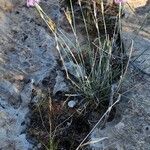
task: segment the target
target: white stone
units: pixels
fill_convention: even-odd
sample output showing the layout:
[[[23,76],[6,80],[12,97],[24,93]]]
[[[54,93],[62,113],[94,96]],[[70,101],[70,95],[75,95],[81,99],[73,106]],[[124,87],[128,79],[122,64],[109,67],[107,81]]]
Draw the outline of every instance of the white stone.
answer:
[[[76,103],[76,101],[72,100],[68,102],[68,106],[71,108],[75,107]]]

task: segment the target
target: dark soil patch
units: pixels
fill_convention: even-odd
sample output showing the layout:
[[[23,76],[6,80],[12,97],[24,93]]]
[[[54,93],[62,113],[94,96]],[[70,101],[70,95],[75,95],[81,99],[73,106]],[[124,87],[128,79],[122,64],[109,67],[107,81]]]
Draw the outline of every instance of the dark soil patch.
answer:
[[[72,109],[68,108],[66,104],[64,106],[64,102],[67,97],[63,96],[64,98],[63,102],[62,100],[62,96],[60,96],[60,100],[54,101],[50,101],[48,93],[43,100],[42,98],[41,100],[42,101],[37,104],[32,103],[30,106],[30,110],[31,120],[29,126],[28,124],[27,134],[29,138],[31,141],[35,141],[34,144],[41,143],[42,147],[38,149],[40,150],[44,150],[47,148],[43,145],[49,146],[50,137],[51,135],[53,141],[53,145],[57,145],[57,150],[75,150],[82,141],[86,136],[101,117],[106,110],[106,107],[93,107],[94,105],[90,107],[88,107],[81,113],[80,114],[77,107]],[[115,108],[110,115],[108,119],[108,121],[112,121],[115,115]],[[51,107],[50,105],[51,102]]]

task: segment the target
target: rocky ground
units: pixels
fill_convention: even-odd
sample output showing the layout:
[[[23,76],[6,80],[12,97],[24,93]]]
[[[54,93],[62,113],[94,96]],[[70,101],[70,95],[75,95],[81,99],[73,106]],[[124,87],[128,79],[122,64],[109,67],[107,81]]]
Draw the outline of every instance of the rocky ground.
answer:
[[[27,150],[31,145],[26,139],[25,130],[28,119],[27,115],[29,110],[28,107],[29,102],[30,104],[32,91],[34,87],[41,87],[43,79],[50,75],[57,65],[56,61],[54,43],[53,37],[42,27],[41,23],[38,18],[36,10],[33,8],[27,8],[25,1],[19,0],[7,1],[1,0],[0,13],[0,57],[0,64],[1,62],[0,71],[1,78],[0,83],[0,142],[0,149],[5,150],[10,150],[14,149],[19,150]],[[48,9],[48,14],[57,22],[59,15],[59,9],[57,4],[53,2],[49,1],[50,2],[43,2],[44,6],[52,9]]]
[[[68,90],[57,61],[58,55],[55,48],[55,42],[52,34],[49,33],[47,28],[38,15],[38,14],[34,8],[27,8],[25,1],[19,0],[0,0],[0,50],[0,150],[23,150],[34,149],[32,145],[33,141],[29,141],[26,136],[26,126],[30,121],[29,107],[27,106],[33,101],[38,101],[38,95],[46,85],[49,78],[50,80],[48,85],[54,85],[53,93],[56,93],[62,90]],[[91,149],[96,150],[106,149],[107,150],[150,150],[150,101],[149,103],[150,96],[150,71],[149,66],[150,58],[150,29],[150,17],[148,13],[150,7],[149,2],[143,1],[132,0],[134,3],[128,2],[134,8],[135,14],[125,5],[125,18],[123,24],[123,38],[127,54],[129,50],[131,41],[130,39],[134,39],[133,53],[127,74],[123,84],[123,96],[116,108],[117,112],[113,121],[108,123],[104,129],[96,128],[94,132],[90,135],[92,140],[101,138],[105,138],[104,140],[95,144],[91,144]],[[40,4],[47,13],[57,24],[62,26],[65,30],[66,25],[62,18],[58,3],[50,0],[48,1],[44,1]],[[38,91],[37,97],[33,99],[33,92],[34,90]],[[142,30],[138,31],[137,29],[140,28],[140,24],[142,24]],[[145,16],[149,19],[144,20]]]
[[[122,36],[127,54],[129,55],[131,48],[133,49],[132,55],[129,67],[124,81],[123,86],[126,92],[123,92],[123,96],[121,102],[117,106],[117,111],[115,119],[111,123],[107,123],[106,129],[100,130],[98,127],[91,136],[93,140],[96,139],[105,138],[101,142],[92,145],[93,149],[96,150],[106,149],[107,150],[150,150],[150,56],[150,32],[149,34],[150,28],[150,1],[142,0],[144,1],[134,0],[129,0],[127,4],[124,6],[125,10],[125,17],[123,20],[123,30]],[[133,40],[133,48],[131,45]],[[131,7],[130,9],[129,4]]]

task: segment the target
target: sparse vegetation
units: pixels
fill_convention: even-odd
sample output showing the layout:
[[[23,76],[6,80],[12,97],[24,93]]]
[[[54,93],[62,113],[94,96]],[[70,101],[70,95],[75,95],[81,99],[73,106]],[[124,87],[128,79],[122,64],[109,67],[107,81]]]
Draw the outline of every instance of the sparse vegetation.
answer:
[[[78,4],[75,0],[73,4],[71,0],[67,2],[69,7],[64,10],[64,13],[74,36],[74,41],[68,37],[63,32],[43,10],[38,4],[35,5],[41,17],[45,22],[54,36],[56,44],[56,47],[59,53],[62,65],[65,71],[66,78],[71,84],[70,89],[70,93],[65,95],[75,95],[80,98],[79,103],[72,114],[64,112],[70,110],[66,106],[62,108],[61,112],[58,116],[63,114],[66,119],[72,117],[72,123],[76,123],[76,120],[84,118],[88,121],[89,117],[85,115],[94,112],[100,112],[102,115],[108,108],[104,122],[109,118],[110,112],[114,103],[119,102],[120,98],[119,90],[126,68],[127,60],[124,56],[124,51],[123,46],[120,35],[121,29],[121,25],[120,21],[121,17],[121,8],[117,6],[108,8],[107,7],[105,11],[105,6],[102,1],[78,1]],[[68,139],[67,148],[75,149],[80,143],[83,138],[80,134],[80,139],[77,143],[76,139],[71,139],[74,141],[70,141],[69,137],[78,136],[74,128],[73,133],[68,133]],[[53,148],[53,143],[57,138],[58,146],[59,148],[59,138],[60,134],[55,130],[57,134],[54,141],[50,139],[50,149],[55,149],[55,143]],[[58,122],[53,118],[57,116],[50,116],[50,120],[55,120],[55,122],[50,130],[52,133],[54,130],[54,125],[59,126]],[[78,36],[79,30],[83,35],[85,43],[81,43]],[[66,64],[72,63],[72,67],[75,73],[76,74],[71,73]],[[84,134],[90,132],[89,128],[88,130],[82,131]],[[111,15],[111,11],[115,11],[115,14]],[[89,123],[85,123],[81,124],[89,126]],[[110,15],[107,9],[111,8]],[[62,131],[62,136],[66,132]],[[95,125],[92,123],[91,128]],[[87,136],[83,141],[87,140]],[[74,4],[77,4],[75,9]],[[112,17],[114,19],[109,19]],[[64,122],[64,119],[61,121]],[[75,117],[71,116],[74,115]],[[50,125],[51,128],[51,122]]]
[[[60,57],[66,72],[67,79],[69,79],[75,88],[76,93],[80,93],[86,100],[90,100],[94,101],[97,105],[106,98],[107,100],[109,95],[111,86],[115,80],[117,75],[119,77],[123,71],[124,60],[121,57],[120,53],[124,52],[123,51],[122,47],[116,47],[116,40],[119,44],[121,46],[122,42],[117,40],[119,33],[117,30],[118,25],[113,31],[113,36],[107,33],[107,25],[105,21],[104,11],[103,8],[103,4],[98,3],[98,8],[96,2],[92,4],[91,3],[86,6],[84,3],[84,7],[87,7],[93,5],[93,10],[87,10],[87,14],[88,13],[94,12],[90,15],[92,18],[84,14],[84,10],[82,8],[81,1],[79,4],[79,8],[81,9],[81,13],[82,19],[84,23],[85,28],[87,37],[86,36],[87,42],[83,43],[85,44],[80,43],[77,34],[76,20],[73,6],[71,0],[70,3],[71,8],[65,12],[66,17],[70,25],[75,38],[75,44],[65,35],[63,33],[60,29],[55,29],[57,28],[55,24],[44,12],[37,4],[37,9],[44,20],[50,29],[54,34],[57,46],[57,49],[60,55]],[[72,78],[66,66],[65,67],[65,62],[74,62],[76,67],[74,69],[78,75],[78,77]],[[101,28],[99,25],[99,20],[102,20],[97,17],[99,14],[100,9],[102,13],[100,15],[104,20],[100,23],[104,26],[103,30],[106,30],[104,34],[100,32]],[[95,37],[91,37],[90,33],[88,28],[97,30]],[[92,27],[88,27],[89,23],[87,20],[89,20],[94,23]],[[116,15],[114,20],[118,21],[118,16]],[[110,25],[114,27],[117,23]],[[116,60],[120,63],[115,64]],[[117,56],[116,56],[112,53],[117,53]],[[72,48],[73,46],[73,52]]]
[[[149,150],[150,144],[150,129],[149,125],[150,119],[150,82],[150,48],[150,0],[46,0],[0,0],[0,71],[0,149],[7,150],[11,149],[24,150],[109,150],[122,149],[126,150],[130,149],[137,150]]]

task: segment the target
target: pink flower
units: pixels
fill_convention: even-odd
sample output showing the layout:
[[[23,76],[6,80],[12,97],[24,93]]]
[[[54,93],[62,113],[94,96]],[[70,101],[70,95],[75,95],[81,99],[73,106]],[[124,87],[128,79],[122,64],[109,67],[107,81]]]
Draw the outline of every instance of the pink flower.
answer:
[[[40,2],[40,0],[27,0],[27,5],[28,7],[33,6],[35,6],[35,4]]]
[[[126,0],[115,0],[113,1],[117,4],[121,4],[120,3],[122,4],[128,1]]]

